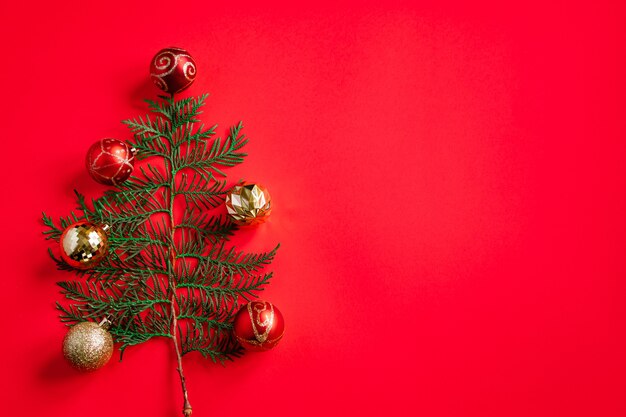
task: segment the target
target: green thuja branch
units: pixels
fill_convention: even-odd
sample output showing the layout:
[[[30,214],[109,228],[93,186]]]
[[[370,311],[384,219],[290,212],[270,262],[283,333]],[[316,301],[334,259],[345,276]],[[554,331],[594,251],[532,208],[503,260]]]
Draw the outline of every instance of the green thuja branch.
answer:
[[[74,272],[78,278],[57,283],[68,303],[57,303],[61,321],[70,325],[81,321],[97,321],[106,316],[113,324],[110,331],[116,341],[121,343],[120,354],[128,348],[156,337],[168,338],[174,342],[185,399],[185,413],[191,414],[180,357],[193,351],[222,364],[241,355],[243,351],[232,335],[232,322],[240,303],[256,296],[270,280],[273,274],[261,272],[275,257],[278,246],[269,252],[249,254],[227,246],[228,238],[238,229],[227,216],[216,214],[214,209],[222,205],[229,190],[223,169],[241,163],[246,155],[240,150],[247,142],[241,123],[232,128],[225,139],[214,138],[216,126],[206,127],[198,120],[208,95],[177,100],[169,97],[146,101],[151,114],[124,121],[133,134],[131,145],[137,149],[140,161],[133,176],[101,197],[90,201],[76,191],[77,210],[55,221],[44,213],[45,238],[58,242],[65,228],[79,219],[109,225],[109,256],[92,269],[75,270],[49,249],[50,255],[59,269]]]

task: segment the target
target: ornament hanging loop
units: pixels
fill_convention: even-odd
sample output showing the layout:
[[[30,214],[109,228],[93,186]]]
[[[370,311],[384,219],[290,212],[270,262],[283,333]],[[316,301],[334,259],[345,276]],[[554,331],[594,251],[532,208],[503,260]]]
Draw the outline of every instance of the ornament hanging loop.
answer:
[[[102,319],[98,325],[99,326],[104,329],[107,330],[111,327],[112,323],[108,318],[109,317],[106,317]]]

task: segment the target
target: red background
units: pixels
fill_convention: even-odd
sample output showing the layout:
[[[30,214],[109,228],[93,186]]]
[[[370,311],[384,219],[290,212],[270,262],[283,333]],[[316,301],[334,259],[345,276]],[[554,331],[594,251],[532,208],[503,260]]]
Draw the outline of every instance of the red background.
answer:
[[[188,94],[211,93],[204,120],[220,124],[220,135],[242,118],[251,139],[245,164],[229,171],[230,179],[246,178],[269,185],[276,207],[269,223],[238,238],[241,249],[260,250],[281,242],[273,281],[263,296],[278,305],[286,318],[287,333],[279,348],[264,354],[250,354],[222,369],[192,355],[184,359],[194,416],[259,415],[288,416],[626,416],[626,276],[625,8],[618,3],[591,2],[587,5],[518,3],[415,5],[408,3],[315,3],[307,6],[173,2],[126,2],[104,6],[41,4],[4,1],[0,8],[2,108],[3,189],[2,360],[2,416],[178,416],[182,402],[171,344],[157,340],[128,350],[122,363],[114,360],[96,374],[78,375],[62,359],[60,348],[65,329],[57,320],[54,302],[61,299],[55,282],[68,276],[54,269],[41,236],[40,211],[65,216],[74,206],[72,188],[96,197],[106,189],[87,178],[82,161],[89,144],[102,137],[129,138],[120,120],[146,112],[141,99],[158,93],[148,82],[148,61],[159,48],[171,45],[186,47],[196,58],[200,74]]]

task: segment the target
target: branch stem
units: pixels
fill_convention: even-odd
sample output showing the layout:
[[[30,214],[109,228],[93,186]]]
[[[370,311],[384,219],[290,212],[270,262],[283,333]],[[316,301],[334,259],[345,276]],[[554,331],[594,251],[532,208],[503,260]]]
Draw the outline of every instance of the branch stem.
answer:
[[[172,320],[172,338],[174,345],[176,353],[178,365],[177,370],[180,377],[184,400],[183,411],[183,415],[186,417],[190,417],[192,414],[192,408],[188,398],[188,392],[186,387],[186,383],[182,365],[182,358],[178,344],[177,335],[177,318],[175,308],[175,296],[173,293],[171,302]]]
[[[174,280],[175,274],[175,264],[177,259],[174,242],[176,228],[174,214],[174,205],[175,195],[173,191],[176,184],[176,171],[172,170],[169,178],[170,182],[168,189],[169,197],[169,207],[168,212],[170,220],[171,245],[169,253],[170,257],[169,262],[169,269],[168,274],[169,288],[171,291],[171,300],[170,298],[172,320],[171,333],[172,338],[175,349],[177,360],[177,368],[180,378],[184,401],[183,408],[183,413],[184,417],[191,417],[192,413],[192,408],[188,398],[188,393],[182,363],[182,356],[178,341],[178,320],[176,308],[176,284]],[[168,166],[169,160],[165,159],[166,172],[170,171]],[[169,143],[170,147],[170,153],[173,146],[170,133]],[[171,120],[172,126],[174,122],[174,116],[172,113]],[[172,101],[174,95],[172,93]]]

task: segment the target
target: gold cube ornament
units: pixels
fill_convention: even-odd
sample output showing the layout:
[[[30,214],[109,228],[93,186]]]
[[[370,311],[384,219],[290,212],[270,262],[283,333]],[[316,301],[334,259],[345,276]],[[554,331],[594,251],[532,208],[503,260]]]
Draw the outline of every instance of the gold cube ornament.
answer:
[[[243,182],[233,187],[226,197],[225,202],[228,214],[235,223],[241,225],[253,225],[263,223],[272,211],[271,197],[268,191],[263,185]]]

